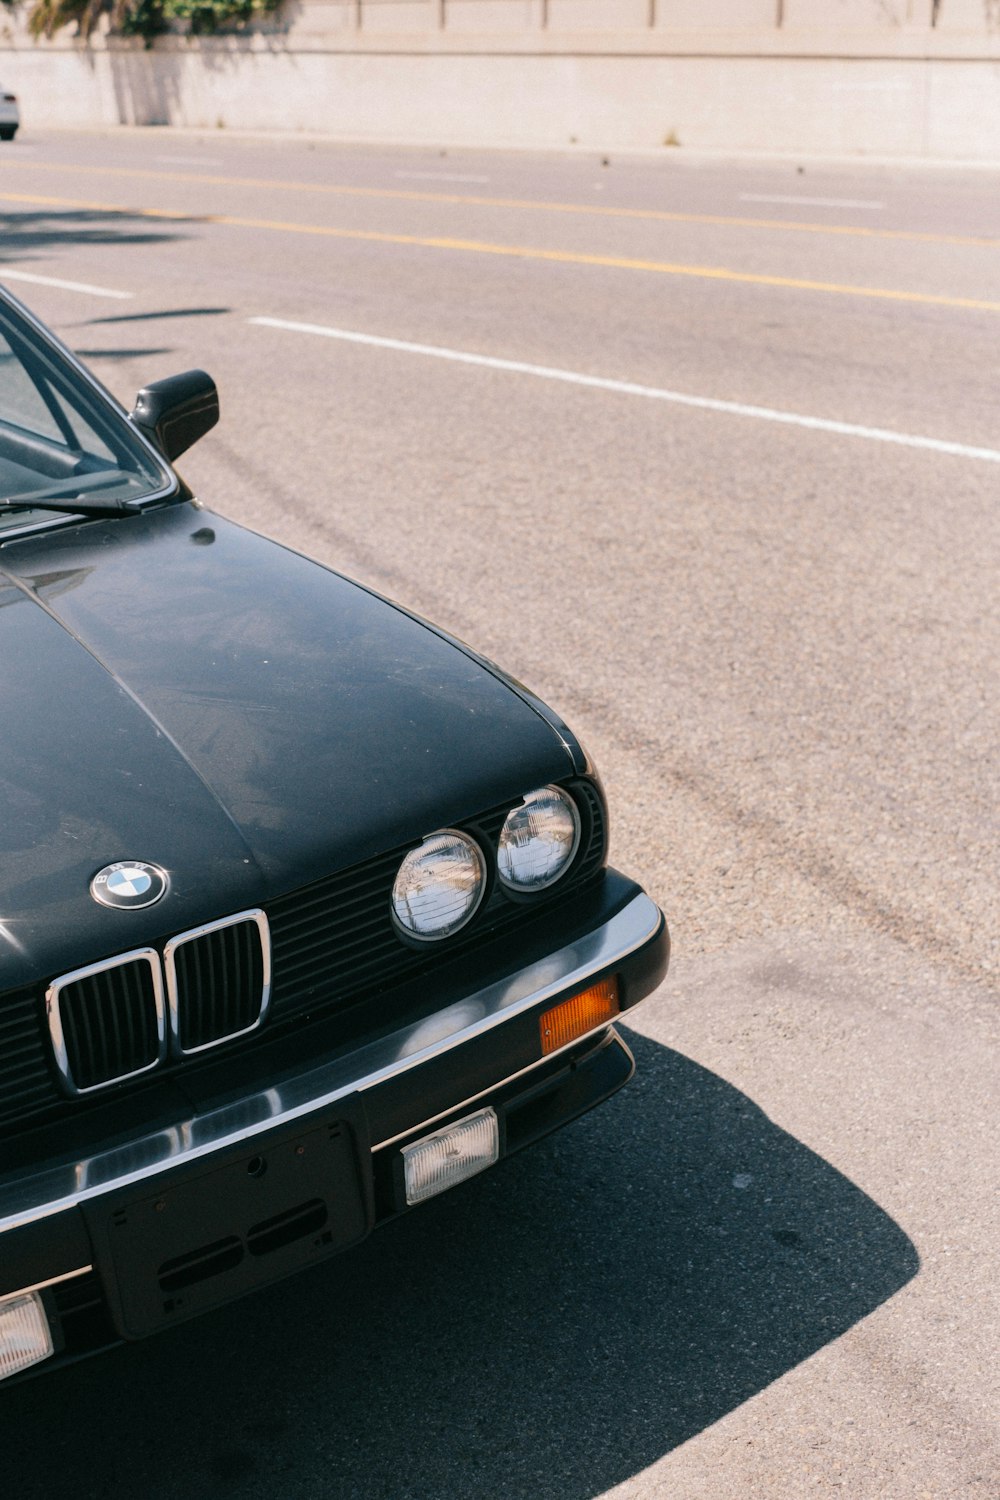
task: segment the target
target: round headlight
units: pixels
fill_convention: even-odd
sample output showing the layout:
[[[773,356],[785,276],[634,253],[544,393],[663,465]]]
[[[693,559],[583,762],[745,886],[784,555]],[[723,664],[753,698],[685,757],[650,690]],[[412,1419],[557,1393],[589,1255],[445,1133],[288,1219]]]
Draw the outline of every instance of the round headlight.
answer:
[[[426,838],[420,847],[411,851],[404,859],[397,874],[392,891],[392,913],[400,929],[411,937],[423,940],[443,939],[456,932],[473,916],[483,896],[486,880],[486,867],[482,852],[471,838],[453,830],[444,830]]]
[[[539,891],[555,882],[569,866],[578,848],[580,837],[580,819],[575,803],[565,792],[551,786],[530,793],[519,806],[510,812],[501,831],[498,848],[498,871],[501,882],[510,889],[525,892]]]

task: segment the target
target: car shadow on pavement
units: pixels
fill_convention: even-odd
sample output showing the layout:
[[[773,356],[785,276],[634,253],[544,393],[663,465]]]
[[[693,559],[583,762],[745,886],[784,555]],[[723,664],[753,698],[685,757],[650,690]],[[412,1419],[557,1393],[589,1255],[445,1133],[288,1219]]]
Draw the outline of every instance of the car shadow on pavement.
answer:
[[[228,307],[184,307],[178,308],[160,309],[142,312],[87,319],[85,324],[80,326],[93,326],[165,320],[183,318],[221,316],[231,313],[232,309]]]
[[[62,248],[75,252],[81,247],[100,245],[144,245],[187,238],[177,228],[151,227],[148,220],[124,210],[85,210],[55,209],[43,212],[5,211],[0,216],[0,281],[4,262],[20,261],[35,255],[48,255]]]
[[[591,1500],[709,1426],[869,1314],[916,1274],[919,1258],[905,1234],[862,1190],[767,1118],[744,1094],[687,1058],[631,1033],[639,1068],[634,1082],[610,1103],[528,1152],[398,1221],[340,1259],[164,1335],[0,1393],[5,1473],[19,1499],[136,1495],[152,1500],[224,1496],[353,1500]]]
[[[100,360],[114,360],[118,361],[165,356],[174,352],[170,346],[159,347],[102,349],[98,348],[86,349],[78,348],[74,350],[78,358],[93,362]]]

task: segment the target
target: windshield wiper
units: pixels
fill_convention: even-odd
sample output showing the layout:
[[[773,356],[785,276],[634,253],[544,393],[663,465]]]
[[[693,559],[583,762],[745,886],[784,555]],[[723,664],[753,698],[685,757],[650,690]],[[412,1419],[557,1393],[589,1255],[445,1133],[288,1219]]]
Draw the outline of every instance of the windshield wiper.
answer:
[[[139,513],[131,502],[120,500],[92,501],[48,498],[29,501],[0,501],[0,512],[7,513],[21,511],[48,510],[75,514],[112,516],[124,513]]]
[[[111,484],[134,479],[134,475],[115,469],[71,478],[38,490],[0,500],[0,510],[52,510],[85,515],[113,515],[136,512],[134,503],[121,498],[97,499],[82,498],[87,492],[104,488]]]

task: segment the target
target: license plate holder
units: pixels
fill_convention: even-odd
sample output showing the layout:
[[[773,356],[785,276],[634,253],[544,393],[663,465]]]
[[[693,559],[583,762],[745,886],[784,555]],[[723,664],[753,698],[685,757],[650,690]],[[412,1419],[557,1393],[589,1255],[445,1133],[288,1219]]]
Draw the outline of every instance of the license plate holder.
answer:
[[[85,1206],[90,1232],[102,1249],[99,1254],[115,1324],[125,1338],[142,1337],[246,1293],[357,1243],[369,1232],[373,1221],[370,1157],[361,1119],[345,1119],[339,1106],[337,1118],[294,1132],[268,1135],[230,1151],[223,1161],[216,1157],[159,1177],[153,1190],[147,1185]]]

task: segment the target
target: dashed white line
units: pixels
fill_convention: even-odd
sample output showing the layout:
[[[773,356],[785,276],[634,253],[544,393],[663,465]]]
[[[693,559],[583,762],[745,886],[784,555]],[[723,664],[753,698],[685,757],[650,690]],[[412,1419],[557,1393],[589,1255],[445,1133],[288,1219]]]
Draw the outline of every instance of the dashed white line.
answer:
[[[395,171],[395,178],[440,181],[456,183],[487,184],[490,180],[488,176],[426,171]]]
[[[159,155],[154,159],[164,164],[204,167],[210,166],[215,167],[224,165],[223,159],[219,158],[190,155]]]
[[[31,273],[12,270],[0,264],[0,281],[13,281],[68,290],[95,296],[119,300],[128,300],[134,297],[134,292],[113,289]]]
[[[969,459],[1000,463],[1000,450],[804,415],[772,408],[727,401],[549,367],[312,324],[257,316],[247,321],[252,325],[286,331],[315,335],[354,344],[429,357],[625,395],[641,397],[720,414],[740,416],[844,436],[854,437]]]
[[[856,209],[881,210],[885,208],[884,202],[873,200],[866,200],[789,195],[740,193],[739,201],[746,202]]]

